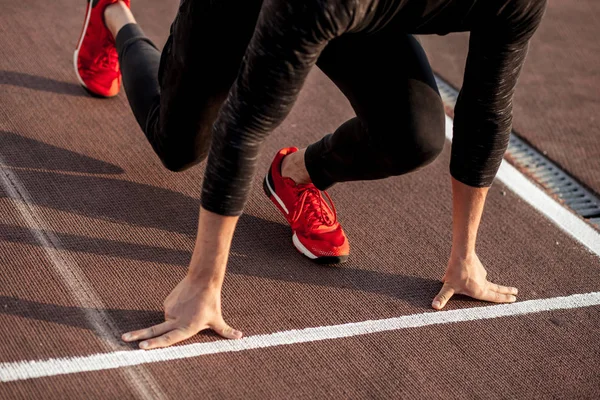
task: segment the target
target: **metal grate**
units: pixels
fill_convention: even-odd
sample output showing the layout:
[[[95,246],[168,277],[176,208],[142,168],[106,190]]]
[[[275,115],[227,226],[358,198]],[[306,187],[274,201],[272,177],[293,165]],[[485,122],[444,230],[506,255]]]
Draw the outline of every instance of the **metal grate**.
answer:
[[[550,193],[559,199],[574,212],[588,221],[591,225],[600,231],[600,199],[557,165],[512,132],[510,137],[509,144],[506,154],[507,159],[520,170],[533,179]],[[442,99],[447,106],[454,109],[458,95],[458,91],[436,75],[436,80]]]

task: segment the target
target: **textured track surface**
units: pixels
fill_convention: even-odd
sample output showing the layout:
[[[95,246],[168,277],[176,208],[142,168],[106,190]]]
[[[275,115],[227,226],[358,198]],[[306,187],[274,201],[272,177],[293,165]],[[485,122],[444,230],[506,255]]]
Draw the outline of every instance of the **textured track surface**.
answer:
[[[184,275],[195,233],[202,166],[177,175],[164,170],[140,132],[122,94],[111,100],[92,99],[77,85],[70,60],[85,9],[65,0],[39,3],[28,0],[4,5],[0,18],[0,154],[3,176],[14,179],[12,189],[0,188],[0,336],[0,362],[71,357],[133,348],[118,341],[121,332],[160,321],[162,300]],[[599,395],[600,307],[585,308],[402,330],[357,337],[215,355],[119,369],[57,376],[0,384],[0,398],[201,398],[400,398],[507,398],[593,398]],[[340,185],[330,190],[353,247],[351,259],[340,268],[324,268],[300,257],[291,244],[291,232],[260,189],[261,176],[256,177],[253,193],[237,231],[224,290],[224,310],[227,322],[251,335],[428,312],[450,249],[449,145],[441,157],[427,169],[408,176],[381,181]],[[599,260],[497,182],[491,190],[484,217],[478,251],[494,280],[519,287],[522,300],[600,291]],[[264,172],[277,148],[290,145],[305,146],[353,115],[345,99],[319,71],[314,71],[291,116],[265,143],[260,169]],[[139,22],[157,44],[163,44],[178,2],[153,0],[133,5]],[[540,120],[536,110],[523,105],[523,95],[532,90],[545,97],[544,85],[529,90],[525,78],[516,112],[517,127]],[[485,304],[461,298],[451,302],[448,309],[477,307]],[[189,343],[219,340],[211,334],[194,337]],[[537,125],[531,132],[553,134],[546,125]],[[581,136],[594,144],[580,146],[592,151],[600,140]],[[543,57],[532,52],[530,59],[543,63]],[[448,61],[447,72],[456,65]]]

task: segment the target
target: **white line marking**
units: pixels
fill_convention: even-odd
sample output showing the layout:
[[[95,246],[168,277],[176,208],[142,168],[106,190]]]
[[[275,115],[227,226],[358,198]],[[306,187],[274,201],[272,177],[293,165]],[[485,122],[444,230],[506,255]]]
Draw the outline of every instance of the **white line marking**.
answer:
[[[581,243],[593,253],[600,257],[600,233],[595,230],[543,191],[505,160],[503,160],[496,178],[535,209],[552,221],[556,226]],[[450,117],[446,116],[446,129],[445,133],[448,140],[452,140],[453,121]]]
[[[98,335],[107,350],[114,350],[122,347],[115,335],[119,330],[113,320],[102,310],[107,309],[76,263],[63,250],[59,238],[49,230],[43,219],[31,204],[34,204],[27,190],[17,177],[11,170],[0,168],[0,183],[4,188],[9,197],[13,199],[14,203],[35,239],[47,255],[55,272],[62,280],[72,297],[84,311],[86,319],[92,328]],[[165,398],[164,394],[147,370],[143,369],[125,370],[126,380],[132,387],[139,398]],[[0,164],[6,164],[0,155]]]
[[[60,358],[41,361],[24,361],[9,363],[0,363],[0,382],[5,382],[92,371],[107,370],[143,364],[190,358],[219,353],[235,352],[286,345],[335,339],[382,332],[435,325],[522,315],[540,312],[587,307],[600,305],[600,291],[586,294],[577,294],[569,296],[525,301],[517,303],[486,306],[447,311],[429,312],[386,319],[286,331],[248,337],[237,340],[220,340],[209,343],[199,343],[146,351],[142,350],[123,351],[70,358]]]

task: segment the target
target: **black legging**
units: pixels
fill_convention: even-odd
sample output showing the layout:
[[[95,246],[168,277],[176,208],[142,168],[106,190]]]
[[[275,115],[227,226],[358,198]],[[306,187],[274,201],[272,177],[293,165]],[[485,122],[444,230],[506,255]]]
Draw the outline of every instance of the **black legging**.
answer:
[[[125,91],[133,112],[148,141],[167,169],[174,171],[182,171],[206,159],[210,145],[213,124],[239,69],[242,58],[253,32],[262,0],[246,0],[239,2],[232,0],[209,1],[183,0],[171,28],[169,37],[161,54],[146,36],[137,24],[126,25],[117,34],[116,43]]]
[[[349,98],[357,117],[344,123],[332,134],[309,146],[305,158],[310,177],[318,188],[324,189],[337,182],[382,178],[406,173],[431,162],[440,152],[444,142],[444,118],[443,107],[425,54],[414,38],[407,33],[446,33],[451,31],[472,30],[464,84],[455,111],[455,138],[452,150],[451,173],[458,181],[478,187],[491,184],[506,148],[511,123],[512,97],[530,38],[539,24],[545,5],[545,0],[489,0],[485,2],[448,0],[359,0],[352,2],[326,0],[292,3],[283,0],[211,1],[183,0],[162,56],[143,34],[137,25],[127,25],[119,33],[116,40],[125,88],[133,111],[152,146],[167,168],[178,171],[200,162],[210,152],[202,193],[202,205],[208,210],[224,215],[240,215],[245,203],[262,141],[287,115],[312,65],[320,67]],[[362,7],[371,2],[375,7]]]
[[[434,160],[442,149],[444,142],[444,110],[428,61],[419,43],[409,34],[394,40],[395,52],[378,52],[371,42],[381,44],[377,35],[365,40],[341,38],[331,43],[319,58],[318,65],[349,99],[357,115],[343,124],[332,134],[309,146],[306,153],[306,166],[313,183],[322,191],[337,182],[385,178],[410,172]],[[207,153],[212,124],[216,118],[218,109],[225,98],[226,91],[212,95],[214,107],[207,109],[176,108],[165,96],[161,97],[158,80],[160,53],[144,35],[138,25],[129,24],[119,32],[117,39],[124,84],[134,115],[165,166],[171,170],[180,171],[204,159]],[[200,117],[195,128],[191,124],[199,113]],[[354,51],[363,56],[358,59],[352,55]],[[161,108],[161,101],[166,102],[166,108]],[[200,94],[193,93],[194,98]]]
[[[313,182],[319,189],[323,190],[338,182],[379,179],[404,174],[426,165],[435,159],[442,150],[445,138],[445,121],[443,105],[427,57],[417,40],[410,35],[389,36],[383,32],[367,36],[358,35],[338,38],[329,43],[318,59],[317,66],[332,80],[348,99],[357,116],[345,122],[332,134],[309,146],[305,154],[306,167]]]

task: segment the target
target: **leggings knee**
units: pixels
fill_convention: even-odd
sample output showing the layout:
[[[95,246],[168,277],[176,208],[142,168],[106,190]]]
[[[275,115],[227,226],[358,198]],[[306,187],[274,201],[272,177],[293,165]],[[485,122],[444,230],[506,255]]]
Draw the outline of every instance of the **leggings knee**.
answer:
[[[210,130],[205,127],[199,127],[193,124],[176,124],[170,123],[172,119],[167,120],[161,124],[160,109],[157,105],[150,114],[144,132],[157,155],[165,168],[173,172],[182,172],[203,161],[208,157],[210,141],[206,139],[210,137]]]
[[[422,168],[431,163],[441,154],[445,143],[445,116],[441,101],[438,97],[435,102],[430,103],[428,108],[419,112],[411,117],[410,123],[397,125],[393,130],[387,130],[386,137],[389,138],[378,143],[380,159],[390,176],[401,175]]]
[[[208,150],[203,150],[200,152],[176,151],[160,153],[159,156],[164,167],[170,171],[175,172],[182,172],[198,164],[206,159],[208,154]]]
[[[441,154],[444,145],[443,134],[443,127],[440,134],[434,134],[433,130],[428,132],[429,141],[418,143],[404,143],[401,149],[395,146],[380,151],[380,159],[386,171],[388,176],[397,176],[423,168],[431,163]]]
[[[182,172],[203,161],[207,158],[209,150],[209,144],[204,142],[199,144],[195,143],[193,136],[186,136],[176,137],[166,134],[160,135],[164,140],[156,141],[150,141],[156,154],[157,154],[165,168],[173,172]]]

